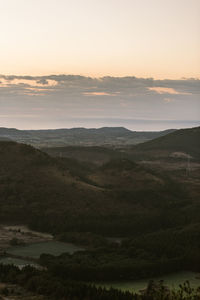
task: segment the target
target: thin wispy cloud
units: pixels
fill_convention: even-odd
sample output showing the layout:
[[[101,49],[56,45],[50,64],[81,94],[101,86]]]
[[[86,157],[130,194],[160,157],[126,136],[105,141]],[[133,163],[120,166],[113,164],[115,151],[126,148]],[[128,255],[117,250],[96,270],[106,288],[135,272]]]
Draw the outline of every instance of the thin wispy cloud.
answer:
[[[90,96],[115,96],[115,94],[114,93],[100,92],[84,92],[83,95]]]
[[[175,88],[163,87],[150,87],[149,90],[157,92],[159,94],[165,94],[180,95],[188,95],[191,93],[181,92],[180,92],[174,89]]]

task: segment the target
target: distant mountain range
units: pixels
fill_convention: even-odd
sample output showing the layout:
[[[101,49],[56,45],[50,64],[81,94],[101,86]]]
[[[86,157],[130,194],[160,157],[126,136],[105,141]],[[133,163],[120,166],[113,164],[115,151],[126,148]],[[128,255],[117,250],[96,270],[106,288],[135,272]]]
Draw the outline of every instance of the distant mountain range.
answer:
[[[13,128],[8,128],[0,127],[0,140],[4,140],[6,139],[18,142],[29,144],[38,147],[51,147],[74,146],[110,146],[133,145],[151,140],[165,135],[174,131],[176,129],[171,129],[163,131],[154,132],[136,131],[132,131],[127,129],[123,127],[105,127],[97,129],[93,128],[88,129],[84,128],[59,129],[39,130],[20,130]]]

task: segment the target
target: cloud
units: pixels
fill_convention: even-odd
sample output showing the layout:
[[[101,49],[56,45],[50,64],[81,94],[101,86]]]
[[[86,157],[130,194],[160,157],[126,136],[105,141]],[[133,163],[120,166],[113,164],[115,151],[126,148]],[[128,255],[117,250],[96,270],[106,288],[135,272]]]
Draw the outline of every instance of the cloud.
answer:
[[[163,87],[151,87],[147,89],[150,89],[148,90],[154,91],[159,94],[166,94],[181,95],[188,95],[191,93],[179,92],[174,89],[175,88]]]
[[[34,111],[36,126],[53,123],[51,127],[58,126],[69,126],[71,118],[81,120],[80,116],[85,120],[94,117],[98,120],[107,120],[112,119],[119,120],[119,126],[122,119],[132,119],[143,120],[158,119],[189,120],[198,120],[200,117],[200,80],[196,79],[166,80],[155,80],[151,78],[121,77],[113,77],[109,76],[98,78],[94,78],[77,75],[60,75],[32,76],[0,75],[0,114],[8,116],[7,122],[12,119],[12,127],[15,120],[14,115],[21,115],[26,116],[31,115]],[[0,117],[0,126],[8,124],[3,117]],[[21,124],[20,118],[16,119],[16,124]],[[11,114],[12,118],[8,119]],[[82,125],[80,120],[79,125]]]
[[[53,92],[64,92],[72,94],[95,95],[93,96],[103,95],[108,96],[115,93],[127,95],[149,94],[150,91],[153,94],[157,93],[160,94],[186,95],[193,94],[199,94],[200,79],[165,80],[155,80],[152,78],[121,77],[112,77],[108,76],[99,78],[94,78],[77,75],[64,75],[33,76],[2,75],[0,75],[0,79],[5,86],[11,88],[15,88],[21,84],[25,84],[28,86],[34,86],[36,89],[40,86],[44,86]]]
[[[116,96],[114,94],[105,92],[84,92],[83,95],[92,96]]]
[[[8,94],[22,95],[27,94],[27,89],[32,88],[33,93],[41,93],[41,89],[43,89],[42,95],[46,95],[59,96],[59,95],[76,97],[109,96],[116,96],[124,98],[131,97],[149,96],[159,94],[165,94],[181,96],[198,95],[200,94],[199,85],[200,87],[200,80],[196,79],[168,80],[155,80],[151,78],[121,77],[110,77],[94,78],[77,75],[59,75],[37,76],[32,76],[0,75],[0,87],[4,94]],[[6,88],[3,91],[2,88]]]
[[[47,80],[43,78],[39,80],[37,80],[37,83],[45,85],[48,85],[48,80]]]

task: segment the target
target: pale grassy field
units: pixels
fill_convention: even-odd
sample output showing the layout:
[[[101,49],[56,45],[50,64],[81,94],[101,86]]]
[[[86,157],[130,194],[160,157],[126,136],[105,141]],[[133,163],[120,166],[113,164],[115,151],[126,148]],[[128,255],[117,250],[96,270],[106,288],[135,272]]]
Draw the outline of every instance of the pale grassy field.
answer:
[[[7,252],[11,254],[18,255],[23,257],[27,257],[38,258],[43,253],[45,253],[55,255],[59,255],[66,252],[72,254],[77,251],[83,250],[83,248],[81,248],[70,243],[64,243],[56,241],[46,241],[48,242],[44,242],[31,244],[24,246],[16,246],[9,248]]]
[[[191,286],[195,288],[200,286],[200,273],[188,272],[177,272],[179,273],[174,273],[170,274],[160,277],[146,279],[142,280],[128,281],[123,281],[97,284],[100,286],[103,286],[107,288],[111,287],[126,291],[136,292],[143,289],[147,286],[149,280],[152,279],[156,281],[163,280],[164,280],[164,284],[173,289],[177,289],[179,286],[179,284],[183,284],[186,280],[189,280]]]
[[[32,265],[30,266],[38,267],[38,265],[34,263],[32,263],[29,261],[28,261],[21,259],[7,257],[3,257],[5,258],[0,259],[0,263],[3,264],[9,264],[17,266],[21,269],[22,268],[27,265]]]

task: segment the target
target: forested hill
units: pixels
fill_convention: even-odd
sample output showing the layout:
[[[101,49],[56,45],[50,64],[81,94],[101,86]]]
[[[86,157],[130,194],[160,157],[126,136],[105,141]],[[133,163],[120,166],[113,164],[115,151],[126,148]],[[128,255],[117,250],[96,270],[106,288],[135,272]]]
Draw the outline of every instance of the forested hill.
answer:
[[[13,142],[0,142],[0,200],[1,204],[0,219],[5,222],[23,222],[28,223],[40,230],[57,231],[73,230],[78,231],[91,231],[109,235],[132,234],[136,232],[148,231],[160,227],[160,223],[167,227],[175,226],[183,221],[185,215],[187,215],[186,220],[190,220],[188,209],[191,208],[191,214],[199,215],[198,209],[194,209],[194,200],[189,201],[191,192],[189,187],[187,194],[181,182],[162,173],[149,170],[125,158],[117,158],[100,167],[86,163],[81,163],[73,159],[59,158],[54,158],[30,146]]]

